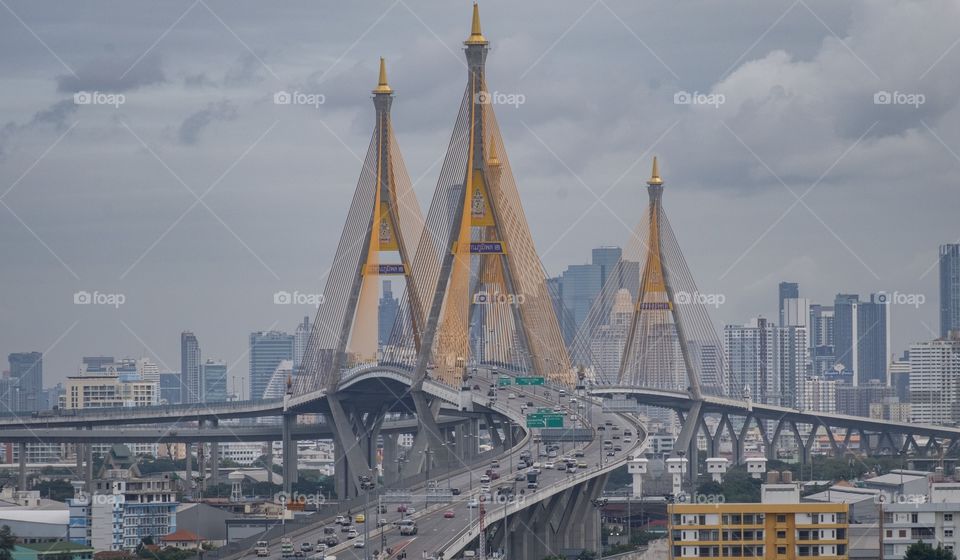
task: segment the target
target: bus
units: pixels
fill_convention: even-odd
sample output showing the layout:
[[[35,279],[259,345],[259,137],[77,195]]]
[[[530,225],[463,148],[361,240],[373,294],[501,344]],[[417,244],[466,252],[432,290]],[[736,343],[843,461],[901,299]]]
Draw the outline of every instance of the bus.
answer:
[[[286,558],[294,556],[294,553],[292,541],[288,538],[284,538],[282,542],[281,549],[282,557]]]

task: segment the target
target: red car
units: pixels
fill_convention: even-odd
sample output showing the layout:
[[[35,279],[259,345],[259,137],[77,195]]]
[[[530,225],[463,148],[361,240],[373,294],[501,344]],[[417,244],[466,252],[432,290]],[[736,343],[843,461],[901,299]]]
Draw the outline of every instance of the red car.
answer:
[[[455,512],[452,510],[446,510],[444,514],[444,518],[449,519],[455,518]]]
[[[404,513],[407,512],[407,505],[403,504],[401,504],[397,506],[397,510],[396,511],[400,513]]]
[[[488,473],[491,480],[496,480],[500,478],[500,476],[498,472],[496,471],[492,471]]]

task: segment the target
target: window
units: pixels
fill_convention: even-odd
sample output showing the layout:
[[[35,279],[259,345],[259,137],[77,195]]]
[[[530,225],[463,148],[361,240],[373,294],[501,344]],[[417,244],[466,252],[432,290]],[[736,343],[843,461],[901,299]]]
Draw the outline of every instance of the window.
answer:
[[[953,521],[953,514],[951,513],[945,513],[944,516],[944,521]]]
[[[786,539],[786,531],[784,530],[778,530],[776,534],[776,538],[779,539]]]
[[[944,537],[947,538],[952,538],[954,534],[954,530],[952,529],[944,529]]]
[[[777,554],[780,555],[785,555],[787,550],[785,546],[778,546],[777,549]]]
[[[785,523],[786,521],[786,515],[780,514],[778,516],[777,514],[776,522],[779,523]]]

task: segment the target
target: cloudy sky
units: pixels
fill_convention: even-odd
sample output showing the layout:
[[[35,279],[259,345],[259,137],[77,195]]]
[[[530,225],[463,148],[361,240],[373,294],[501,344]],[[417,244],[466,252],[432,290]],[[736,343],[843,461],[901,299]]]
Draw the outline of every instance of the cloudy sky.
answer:
[[[321,292],[372,128],[371,90],[379,55],[388,58],[396,133],[422,205],[428,204],[467,77],[461,47],[469,29],[469,2],[402,0],[355,2],[309,1],[276,3],[199,0],[159,2],[61,2],[0,0],[0,352],[44,350],[47,385],[77,370],[81,355],[152,356],[164,369],[179,370],[179,331],[195,330],[206,356],[228,361],[233,376],[246,377],[246,334],[272,328],[289,330],[314,308],[273,305],[275,291]],[[921,294],[925,303],[893,307],[895,351],[938,330],[936,257],[938,244],[957,241],[960,203],[960,71],[960,8],[955,1],[690,1],[569,0],[565,2],[486,0],[480,5],[485,33],[492,44],[487,66],[490,89],[524,101],[496,108],[536,244],[550,275],[588,259],[591,246],[623,243],[644,209],[650,155],[657,153],[666,183],[665,206],[701,291],[727,296],[713,318],[718,325],[775,313],[777,282],[799,281],[803,295],[828,304],[837,292]],[[73,304],[77,291],[124,295],[122,306]],[[275,105],[278,90],[314,95],[323,104]]]

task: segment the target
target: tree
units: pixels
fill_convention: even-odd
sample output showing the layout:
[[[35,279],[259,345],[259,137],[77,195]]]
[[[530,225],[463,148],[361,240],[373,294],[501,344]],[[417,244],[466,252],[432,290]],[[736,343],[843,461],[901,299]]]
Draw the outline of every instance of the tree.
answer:
[[[13,533],[8,525],[3,525],[0,529],[0,560],[12,560],[12,553],[16,543],[16,537]]]
[[[956,560],[956,557],[952,551],[943,548],[942,544],[938,544],[935,549],[929,544],[919,540],[918,542],[909,546],[905,552],[904,560]]]

